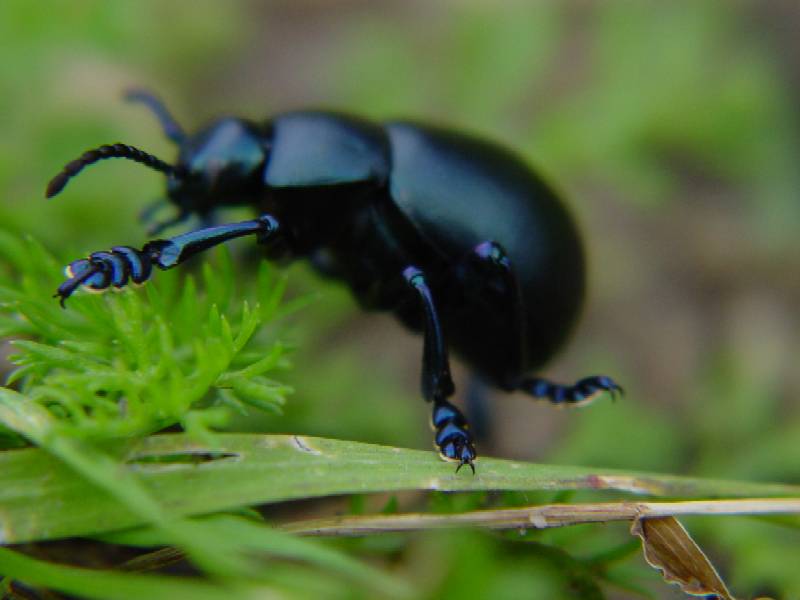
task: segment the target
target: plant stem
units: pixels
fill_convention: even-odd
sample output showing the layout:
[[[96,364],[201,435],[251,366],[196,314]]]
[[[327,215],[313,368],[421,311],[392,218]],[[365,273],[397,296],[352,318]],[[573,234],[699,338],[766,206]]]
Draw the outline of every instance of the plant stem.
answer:
[[[390,515],[351,516],[302,521],[286,524],[280,527],[286,531],[303,535],[326,536],[360,536],[369,534],[471,526],[498,530],[511,529],[540,529],[590,523],[617,521],[630,521],[641,518],[695,515],[743,515],[800,514],[800,499],[753,499],[685,501],[681,502],[626,502],[546,505],[509,509],[484,510],[445,515],[414,513]]]

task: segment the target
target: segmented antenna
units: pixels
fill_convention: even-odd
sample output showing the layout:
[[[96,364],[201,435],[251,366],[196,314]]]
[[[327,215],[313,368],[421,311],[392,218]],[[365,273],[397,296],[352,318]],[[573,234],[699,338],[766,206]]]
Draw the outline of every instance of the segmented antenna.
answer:
[[[168,164],[152,155],[132,146],[118,143],[110,145],[105,145],[87,151],[78,158],[65,165],[61,172],[51,179],[46,189],[46,197],[50,198],[61,192],[71,178],[77,175],[85,167],[99,161],[111,158],[123,158],[135,161],[167,175],[180,178],[184,176],[183,170],[178,167]]]

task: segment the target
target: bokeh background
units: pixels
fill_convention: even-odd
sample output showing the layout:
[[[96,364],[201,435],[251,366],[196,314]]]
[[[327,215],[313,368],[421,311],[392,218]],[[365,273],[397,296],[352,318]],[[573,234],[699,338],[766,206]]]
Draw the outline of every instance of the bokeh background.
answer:
[[[61,257],[73,257],[114,244],[140,245],[146,238],[136,213],[163,192],[161,176],[120,160],[95,168],[52,202],[43,200],[44,184],[64,163],[91,146],[123,140],[170,160],[174,152],[147,111],[120,101],[123,89],[141,85],[157,92],[189,131],[222,112],[262,119],[285,108],[328,107],[376,118],[411,117],[476,133],[514,147],[561,188],[584,233],[591,279],[585,315],[569,347],[547,368],[546,375],[566,382],[594,372],[614,375],[628,391],[621,402],[600,401],[581,411],[559,411],[517,395],[490,395],[482,453],[530,460],[651,470],[700,476],[800,483],[800,310],[800,41],[800,6],[790,0],[489,2],[343,1],[222,2],[207,0],[117,2],[3,0],[0,7],[0,222],[5,229],[32,235]],[[429,448],[428,409],[417,395],[421,340],[402,331],[389,316],[360,314],[344,289],[316,280],[305,265],[290,266],[293,294],[314,293],[315,301],[294,318],[289,338],[296,343],[293,395],[283,416],[236,426]],[[429,597],[555,598],[581,596],[537,543],[553,545],[581,558],[625,544],[625,529],[593,527],[543,533],[527,546],[476,533],[422,535],[355,543],[352,551],[381,560],[415,580]],[[763,521],[730,518],[686,521],[736,591],[745,596],[800,597],[798,533]],[[634,555],[620,564],[607,591],[613,597],[677,597]],[[469,373],[456,366],[460,401],[469,387]],[[245,243],[234,252],[249,261]]]

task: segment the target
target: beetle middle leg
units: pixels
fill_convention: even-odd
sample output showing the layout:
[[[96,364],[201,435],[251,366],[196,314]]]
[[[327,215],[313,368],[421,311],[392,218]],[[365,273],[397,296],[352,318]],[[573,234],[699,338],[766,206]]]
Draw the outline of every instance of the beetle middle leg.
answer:
[[[416,292],[420,300],[424,314],[424,340],[421,385],[424,398],[433,403],[432,423],[435,431],[435,443],[443,459],[459,463],[456,472],[466,464],[475,472],[473,463],[477,455],[467,421],[461,411],[446,399],[454,393],[455,389],[450,372],[448,354],[440,320],[435,307],[433,296],[422,271],[414,266],[409,266],[403,272],[403,276],[411,289]]]
[[[259,243],[266,243],[273,240],[279,229],[278,221],[270,215],[264,214],[255,219],[241,222],[210,227],[188,232],[171,238],[153,240],[145,244],[141,250],[125,246],[117,246],[108,251],[93,252],[87,258],[74,261],[66,268],[67,280],[60,285],[55,295],[63,306],[66,299],[81,286],[98,292],[112,287],[121,288],[130,283],[143,283],[151,277],[153,266],[166,270],[174,267],[191,257],[219,244],[245,235],[255,235]]]
[[[187,210],[179,210],[174,216],[162,221],[156,222],[155,217],[160,209],[171,204],[168,200],[162,198],[154,201],[147,205],[139,214],[139,220],[143,225],[147,226],[147,234],[152,236],[160,234],[164,230],[176,225],[183,223],[189,219],[191,212]]]

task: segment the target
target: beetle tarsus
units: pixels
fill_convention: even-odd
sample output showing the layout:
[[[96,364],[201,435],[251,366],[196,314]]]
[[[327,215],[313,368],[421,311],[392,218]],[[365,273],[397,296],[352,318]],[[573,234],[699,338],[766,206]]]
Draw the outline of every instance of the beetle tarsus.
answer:
[[[434,442],[442,458],[447,461],[458,462],[457,472],[465,465],[470,466],[474,475],[475,471],[473,463],[477,456],[468,422],[464,416],[458,408],[446,400],[440,399],[435,401],[432,416],[432,425],[435,431]]]
[[[600,394],[606,392],[610,394],[612,399],[616,399],[617,394],[624,395],[624,389],[608,376],[588,376],[571,385],[557,384],[541,378],[524,379],[518,387],[536,398],[545,399],[556,405],[568,404],[573,406],[587,404],[593,400]]]
[[[54,297],[58,297],[62,307],[66,306],[65,302],[78,288],[83,287],[95,291],[102,291],[110,287],[123,288],[131,281],[135,283],[142,283],[150,277],[152,266],[149,256],[144,252],[125,246],[117,246],[108,251],[101,251],[90,254],[87,258],[74,261],[66,267],[67,280],[60,285]]]

